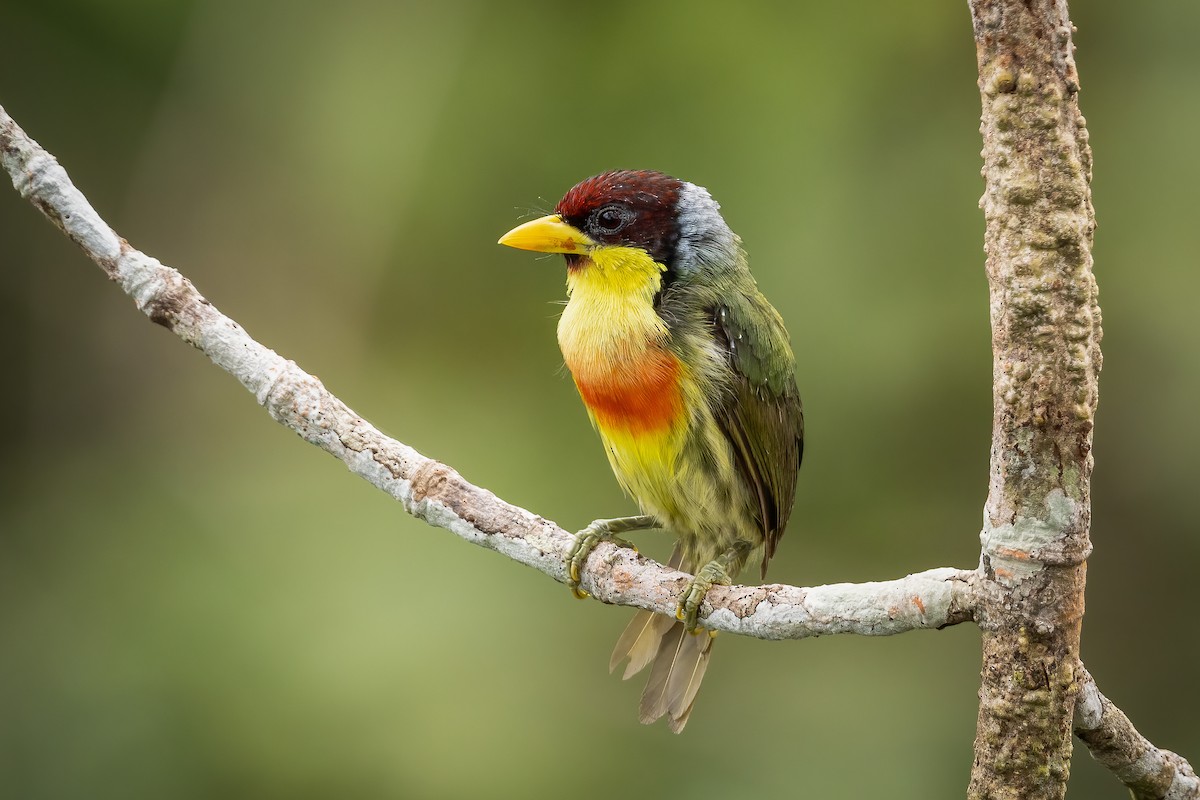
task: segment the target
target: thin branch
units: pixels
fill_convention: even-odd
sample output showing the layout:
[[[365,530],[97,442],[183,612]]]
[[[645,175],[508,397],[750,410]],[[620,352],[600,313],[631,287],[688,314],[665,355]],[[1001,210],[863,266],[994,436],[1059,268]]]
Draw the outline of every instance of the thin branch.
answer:
[[[0,157],[16,188],[51,220],[116,282],[151,320],[174,332],[240,381],[275,420],[345,463],[350,470],[401,502],[409,514],[565,582],[564,559],[573,541],[571,533],[466,481],[454,470],[383,434],[328,391],[318,379],[251,338],[236,322],[217,311],[182,274],[130,246],[103,221],[54,158],[33,142],[0,107]],[[707,596],[701,616],[708,628],[768,639],[792,639],[840,633],[888,635],[921,628],[936,629],[971,619],[976,572],[942,567],[891,581],[806,588],[776,585],[715,587]],[[583,574],[582,587],[600,601],[671,614],[690,576],[605,542],[594,551]]]
[[[1200,780],[1187,761],[1175,753],[1157,748],[1136,730],[1125,714],[1100,692],[1092,676],[1080,664],[1077,674],[1080,689],[1075,703],[1074,732],[1088,747],[1093,757],[1112,772],[1130,789],[1135,800],[1200,800]]]

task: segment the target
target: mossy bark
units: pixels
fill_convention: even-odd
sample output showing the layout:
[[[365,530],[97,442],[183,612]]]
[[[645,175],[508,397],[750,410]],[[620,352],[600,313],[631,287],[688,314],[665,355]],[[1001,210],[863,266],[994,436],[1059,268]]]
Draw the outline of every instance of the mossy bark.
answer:
[[[1072,726],[1087,557],[1089,553],[1091,442],[1100,364],[1100,316],[1091,256],[1094,217],[1090,199],[1091,154],[1077,100],[1079,85],[1073,57],[1072,31],[1065,0],[971,0],[982,104],[985,247],[990,288],[994,362],[994,412],[990,483],[981,536],[985,589],[978,619],[983,635],[983,668],[974,762],[968,794],[969,798],[1062,798],[1069,775]]]

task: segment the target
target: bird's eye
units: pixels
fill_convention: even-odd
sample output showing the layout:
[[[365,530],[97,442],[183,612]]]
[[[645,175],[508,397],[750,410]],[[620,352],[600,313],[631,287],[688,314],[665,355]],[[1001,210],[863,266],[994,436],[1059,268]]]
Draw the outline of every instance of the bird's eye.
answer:
[[[614,232],[620,229],[624,225],[627,220],[627,216],[620,207],[612,206],[608,206],[601,209],[596,213],[595,220],[597,226],[601,229],[607,232]]]

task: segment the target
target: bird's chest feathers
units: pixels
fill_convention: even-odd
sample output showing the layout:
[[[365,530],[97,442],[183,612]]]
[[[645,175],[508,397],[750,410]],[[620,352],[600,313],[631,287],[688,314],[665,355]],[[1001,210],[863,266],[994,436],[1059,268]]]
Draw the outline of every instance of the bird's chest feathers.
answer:
[[[570,269],[568,276],[570,299],[558,325],[558,337],[563,356],[588,409],[611,448],[618,439],[664,436],[677,427],[683,416],[683,368],[667,345],[671,334],[654,309],[653,300],[661,285],[662,267],[641,251],[630,248],[605,248],[594,251],[592,259]]]

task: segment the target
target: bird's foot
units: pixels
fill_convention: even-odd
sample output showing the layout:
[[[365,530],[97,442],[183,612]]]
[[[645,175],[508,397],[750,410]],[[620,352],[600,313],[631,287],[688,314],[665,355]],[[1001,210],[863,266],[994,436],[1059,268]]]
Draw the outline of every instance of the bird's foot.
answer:
[[[684,623],[685,630],[690,633],[696,633],[698,616],[707,592],[715,585],[732,585],[731,573],[735,574],[740,571],[751,549],[751,544],[744,542],[738,542],[728,551],[704,565],[696,574],[683,593],[677,607],[676,618]]]
[[[706,595],[713,585],[730,585],[732,580],[722,559],[714,559],[700,569],[688,585],[677,606],[676,618],[684,623],[685,630],[690,633],[696,633],[698,615]]]
[[[574,542],[566,557],[567,583],[576,598],[585,600],[589,595],[579,587],[582,571],[588,557],[598,544],[603,541],[608,541],[618,546],[638,550],[634,544],[620,537],[619,534],[630,531],[658,527],[659,523],[654,517],[640,516],[596,520],[575,535]]]

